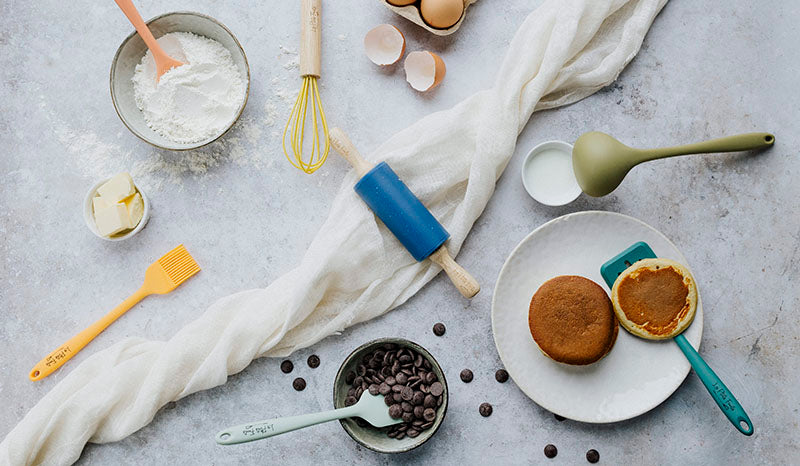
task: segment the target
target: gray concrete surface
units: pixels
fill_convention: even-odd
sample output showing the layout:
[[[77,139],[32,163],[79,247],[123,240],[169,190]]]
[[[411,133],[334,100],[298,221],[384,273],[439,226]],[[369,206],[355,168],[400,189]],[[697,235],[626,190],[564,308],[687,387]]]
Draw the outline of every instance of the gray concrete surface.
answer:
[[[790,2],[722,2],[673,0],[661,11],[638,56],[612,86],[571,107],[535,114],[520,138],[517,152],[459,257],[484,285],[484,291],[467,304],[441,276],[398,310],[297,353],[292,376],[281,374],[278,360],[258,360],[223,386],[184,399],[160,411],[151,424],[119,443],[87,446],[79,462],[86,464],[372,464],[582,464],[587,449],[596,448],[606,464],[785,464],[797,462],[800,352],[797,312],[800,296],[800,166],[797,159],[800,55],[796,5]],[[195,10],[217,17],[237,34],[249,56],[253,76],[251,97],[242,120],[223,142],[195,154],[158,153],[128,132],[115,115],[108,92],[108,67],[118,45],[131,29],[113,2],[3,1],[0,5],[0,295],[0,435],[4,436],[47,391],[88,355],[129,335],[165,340],[218,298],[239,290],[265,285],[296,264],[324,217],[347,166],[335,156],[314,178],[298,173],[285,162],[277,138],[298,85],[291,50],[297,51],[295,3],[275,0],[264,2],[195,0],[136,1],[145,18],[170,10]],[[492,377],[500,362],[491,336],[489,311],[493,285],[506,256],[528,232],[553,217],[587,208],[624,212],[655,226],[673,240],[688,258],[704,293],[705,325],[701,352],[747,409],[757,429],[751,439],[735,433],[692,373],[672,397],[648,414],[612,426],[557,421],[510,383],[499,385]],[[325,10],[324,103],[330,119],[353,130],[361,147],[372,147],[425,114],[452,106],[463,97],[490,85],[511,35],[536,2],[484,0],[472,7],[461,32],[447,38],[434,37],[370,0],[338,0]],[[216,447],[212,433],[234,422],[326,408],[331,405],[331,381],[343,356],[366,340],[388,334],[412,338],[430,349],[446,369],[453,395],[445,426],[429,444],[408,454],[386,457],[360,448],[334,423],[239,447]],[[635,169],[617,191],[604,199],[583,198],[566,208],[547,208],[528,198],[518,178],[522,155],[536,143],[553,138],[572,140],[588,129],[606,131],[633,145],[658,146],[756,130],[774,131],[778,144],[761,154],[714,155],[660,161]],[[39,358],[133,291],[147,264],[179,242],[185,242],[205,270],[172,295],[148,299],[111,327],[63,369],[40,384],[27,381],[27,372]],[[149,226],[133,240],[114,245],[93,237],[83,223],[80,206],[86,191],[99,177],[125,169],[132,170],[154,204]],[[363,57],[361,38],[370,27],[385,21],[396,25],[407,35],[409,50],[427,48],[443,55],[449,71],[443,86],[429,95],[418,95],[405,84],[402,68],[379,71]],[[465,366],[475,371],[475,382],[465,386],[457,378]],[[549,462],[541,452],[546,443],[558,445],[559,457]],[[496,406],[491,418],[479,417],[477,407],[484,400]],[[308,388],[299,394],[290,387],[296,374],[308,379]],[[303,361],[311,353],[319,354],[323,365],[312,371]],[[438,320],[448,325],[445,337],[435,337],[429,329]],[[190,166],[184,156],[204,163]]]

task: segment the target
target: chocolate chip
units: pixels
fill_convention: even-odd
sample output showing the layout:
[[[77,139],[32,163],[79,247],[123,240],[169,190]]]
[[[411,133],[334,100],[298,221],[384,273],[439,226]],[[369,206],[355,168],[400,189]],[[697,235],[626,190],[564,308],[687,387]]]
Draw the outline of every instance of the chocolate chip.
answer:
[[[401,372],[397,374],[396,378],[396,382],[399,384],[404,385],[408,382],[409,378],[407,374]]]
[[[430,393],[435,396],[439,396],[443,394],[444,389],[443,385],[439,382],[434,382],[430,387]],[[412,395],[413,397],[413,392]]]
[[[461,380],[465,383],[470,383],[473,379],[473,372],[469,369],[465,369],[461,371],[460,376]]]
[[[411,362],[412,358],[411,356],[407,354],[400,355],[398,359],[401,364],[405,364]]]
[[[357,376],[354,380],[353,382],[354,386],[361,386],[363,382],[363,377],[361,376]]]
[[[403,387],[401,394],[404,401],[410,401],[412,400],[414,395],[414,391],[412,388],[408,387]]]
[[[285,360],[280,364],[280,368],[283,373],[287,374],[293,371],[293,363],[289,360]]]
[[[358,375],[362,376],[366,375],[366,371],[367,369],[365,365],[362,364],[357,367],[357,371]]]
[[[493,410],[492,405],[486,402],[483,402],[479,407],[479,413],[484,417],[488,417],[492,414]]]
[[[399,404],[395,404],[389,407],[389,414],[392,418],[397,419],[401,418],[403,414],[403,410]]]
[[[425,395],[420,391],[415,391],[412,400],[412,404],[417,405],[422,405],[424,401]]]
[[[373,383],[368,388],[369,393],[374,396],[375,396],[379,394],[379,387],[378,385]]]
[[[386,396],[384,399],[384,401],[387,406],[391,406],[396,403],[394,401],[394,400],[392,396]]]
[[[351,385],[353,384],[356,377],[356,375],[353,371],[349,371],[351,372],[348,372],[345,378],[345,380],[346,384]]]
[[[407,431],[407,435],[412,438],[414,438],[418,436],[420,432],[418,430],[414,429],[410,429]]]
[[[306,387],[306,381],[302,378],[299,377],[293,380],[293,388],[298,391],[303,391]]]
[[[598,462],[600,458],[599,453],[598,451],[594,449],[589,449],[586,454],[586,458],[589,463],[596,463]]]
[[[435,422],[428,422],[426,423],[421,425],[420,428],[422,430],[426,430],[431,427],[434,423]]]
[[[439,396],[437,399],[437,407],[441,406],[443,403],[443,396]]]
[[[396,384],[392,386],[391,389],[393,392],[398,393],[402,392],[403,389],[406,388],[401,385],[397,384]]]
[[[363,387],[358,387],[356,390],[354,397],[355,395],[355,397],[360,399],[360,398],[364,391]]]
[[[549,444],[544,447],[544,455],[548,458],[554,458],[557,454],[557,449],[554,445],[550,444]]]
[[[388,432],[387,436],[391,438],[395,438],[396,436],[399,432],[397,431],[392,431]]]
[[[380,385],[378,389],[380,394],[385,396],[391,392],[391,387],[385,382],[381,384]]]
[[[495,376],[496,381],[500,383],[504,383],[509,379],[509,375],[507,371],[503,369],[500,369],[496,371]]]
[[[402,416],[403,421],[406,422],[410,422],[414,420],[414,416],[413,413],[409,412],[404,412]]]
[[[345,400],[345,406],[351,406],[357,403],[357,399],[353,396],[347,396]]]
[[[436,411],[432,408],[428,408],[424,410],[423,414],[423,418],[427,421],[433,421],[436,417]]]
[[[428,385],[432,384],[438,380],[437,376],[433,372],[429,372],[426,376],[426,381]]]
[[[413,410],[413,405],[410,403],[406,401],[402,401],[404,402],[401,402],[401,408],[402,408],[404,412],[412,412]]]
[[[405,438],[406,434],[405,432],[400,432],[395,438],[399,440]]]
[[[400,393],[395,393],[392,395],[394,400],[396,403],[400,403],[402,401],[402,397]]]
[[[414,361],[413,365],[417,368],[421,367],[422,365],[423,357],[419,353]]]
[[[436,406],[436,399],[433,395],[427,394],[429,395],[426,395],[423,402],[423,406],[426,408],[432,408]]]
[[[432,368],[432,364],[427,359],[423,361],[423,367],[429,370],[433,369]]]
[[[320,363],[320,359],[317,355],[313,354],[308,357],[307,362],[308,366],[311,368],[315,368],[319,367]]]
[[[433,327],[433,333],[437,336],[442,336],[446,333],[446,328],[444,324],[442,323],[435,323]]]
[[[425,408],[422,406],[415,406],[413,410],[413,412],[416,418],[421,419],[423,418],[423,416]]]
[[[564,421],[566,418],[557,414],[553,413],[555,419],[560,422]]]
[[[390,386],[397,384],[396,378],[395,377],[390,375],[385,380],[386,384],[387,384]]]

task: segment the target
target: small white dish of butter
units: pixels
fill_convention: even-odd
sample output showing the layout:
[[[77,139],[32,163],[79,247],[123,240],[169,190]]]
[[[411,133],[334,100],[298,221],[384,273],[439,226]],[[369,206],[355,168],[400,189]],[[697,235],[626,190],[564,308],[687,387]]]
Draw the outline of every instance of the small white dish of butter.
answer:
[[[128,173],[121,173],[98,183],[88,192],[84,205],[84,216],[87,226],[97,236],[108,241],[119,241],[129,238],[143,229],[149,218],[149,202],[144,193],[138,189]]]

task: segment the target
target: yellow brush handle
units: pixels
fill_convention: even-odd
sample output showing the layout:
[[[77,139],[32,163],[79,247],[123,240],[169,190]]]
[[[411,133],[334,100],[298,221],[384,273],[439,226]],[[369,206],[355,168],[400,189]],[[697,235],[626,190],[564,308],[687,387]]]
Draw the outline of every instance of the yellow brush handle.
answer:
[[[30,380],[37,381],[46,377],[56,370],[83,348],[107,327],[127,311],[149,294],[142,288],[125,300],[119,305],[107,314],[73,337],[40,361],[34,366],[29,375]]]
[[[301,36],[300,59],[300,72],[301,76],[312,76],[318,78],[320,77],[321,43],[321,0],[302,0],[301,7]]]

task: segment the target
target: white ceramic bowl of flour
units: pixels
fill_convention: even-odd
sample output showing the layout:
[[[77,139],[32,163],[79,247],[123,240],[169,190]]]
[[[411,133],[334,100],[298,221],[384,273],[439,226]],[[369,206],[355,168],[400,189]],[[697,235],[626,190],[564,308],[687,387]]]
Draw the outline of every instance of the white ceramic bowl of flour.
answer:
[[[562,141],[553,140],[541,143],[535,147],[528,153],[523,162],[521,172],[523,184],[529,195],[539,202],[549,206],[560,206],[568,204],[578,198],[582,191],[573,172],[572,161],[572,145]]]
[[[110,84],[112,101],[119,117],[128,129],[141,139],[161,149],[174,150],[187,150],[199,148],[220,138],[235,124],[245,107],[249,93],[250,79],[249,67],[246,56],[240,44],[231,31],[215,19],[208,16],[192,12],[174,12],[158,16],[146,22],[157,39],[171,33],[189,33],[215,41],[223,46],[229,53],[243,87],[243,98],[236,99],[234,107],[225,109],[224,120],[207,122],[210,129],[200,134],[200,139],[190,137],[178,127],[162,119],[160,126],[152,123],[162,117],[168,117],[172,110],[166,109],[164,115],[149,113],[147,121],[140,107],[142,102],[137,103],[133,80],[138,66],[147,52],[147,47],[137,33],[133,32],[121,44],[113,60],[110,75]],[[212,119],[216,116],[207,112],[202,117]],[[166,83],[166,78],[162,77],[162,84]],[[150,98],[157,98],[158,94],[153,94]],[[178,59],[185,60],[185,57],[177,56]],[[174,68],[170,73],[179,70]],[[152,127],[158,128],[161,132],[157,131]],[[162,45],[166,50],[169,46]],[[167,50],[171,54],[176,52]],[[207,85],[210,81],[202,84]]]

